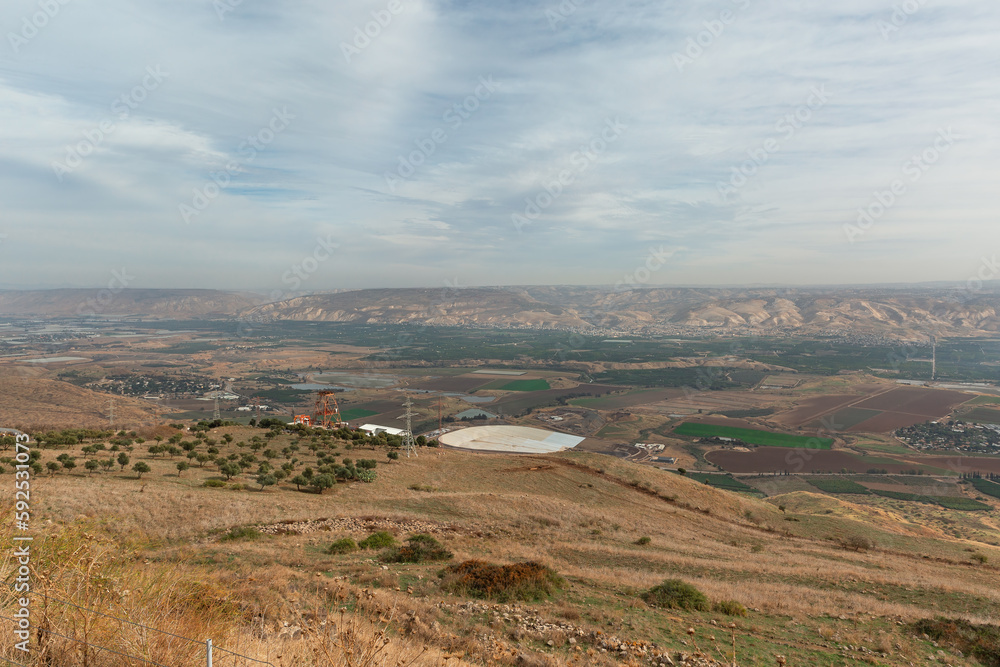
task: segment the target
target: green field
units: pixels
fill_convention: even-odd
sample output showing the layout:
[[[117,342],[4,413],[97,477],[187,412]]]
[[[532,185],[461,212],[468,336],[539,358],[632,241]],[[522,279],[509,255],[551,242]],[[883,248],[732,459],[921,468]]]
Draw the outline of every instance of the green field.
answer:
[[[767,446],[825,450],[831,449],[833,442],[833,438],[817,438],[752,429],[733,427],[691,422],[684,422],[674,429],[674,434],[697,437],[725,437],[738,439],[746,443]]]
[[[1000,397],[996,396],[992,396],[980,395],[975,398],[967,403],[967,405],[981,405],[1000,404]]]
[[[959,419],[979,423],[987,423],[1000,424],[1000,410],[998,410],[982,407],[977,407],[969,411],[958,415]]]
[[[818,479],[812,478],[807,478],[807,482],[811,485],[825,492],[835,494],[859,494],[866,495],[870,493],[869,489],[855,482],[844,479],[838,479],[822,478]]]
[[[975,489],[980,492],[993,497],[1000,498],[1000,484],[981,478],[974,478],[970,480]]]
[[[960,497],[932,497],[934,501],[941,506],[950,509],[965,511],[979,511],[992,509],[990,505],[981,502],[976,500]]]
[[[548,382],[544,379],[531,379],[527,380],[516,380],[505,383],[500,388],[500,390],[509,391],[522,391],[526,392],[547,390],[551,388]]]
[[[341,418],[346,421],[351,421],[378,414],[376,411],[360,408],[352,408],[341,412]]]
[[[688,473],[687,476],[696,481],[707,484],[716,488],[737,492],[742,492],[754,494],[759,496],[763,494],[759,490],[749,486],[738,480],[728,475],[713,474],[707,473]]]

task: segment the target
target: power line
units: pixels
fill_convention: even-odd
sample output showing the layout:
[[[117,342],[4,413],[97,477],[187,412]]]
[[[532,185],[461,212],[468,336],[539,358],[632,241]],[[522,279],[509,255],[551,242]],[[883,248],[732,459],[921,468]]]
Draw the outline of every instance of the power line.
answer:
[[[125,657],[130,659],[137,660],[162,667],[171,667],[164,665],[137,656],[133,656],[104,647],[58,633],[48,628],[43,632],[50,634],[76,642],[84,644],[89,646]],[[15,622],[18,621],[13,618],[0,615],[1,618]],[[19,664],[4,658],[3,659],[14,664]],[[20,667],[28,667],[23,665]]]
[[[22,664],[24,663],[19,663],[4,657],[0,656],[0,660],[4,660],[6,664],[7,663],[11,665],[14,665],[18,667],[27,667],[29,666]],[[4,617],[2,618],[6,618],[8,617]]]
[[[36,592],[35,595],[88,612],[114,620],[116,620],[149,630],[198,644],[204,644],[204,642],[172,633],[124,619],[100,612],[96,610],[84,607],[40,593]]]
[[[35,592],[37,596],[87,612],[124,623],[203,646],[206,642],[155,628],[143,624],[118,617],[85,607],[41,593]],[[274,666],[273,663],[248,656],[217,646],[212,646],[213,650],[227,653],[231,655],[261,664]],[[110,649],[62,635],[50,630],[46,630],[55,635],[90,645],[100,649],[114,653],[118,653]],[[156,665],[160,664],[132,656],[125,656],[144,661]],[[0,617],[16,622],[15,619],[0,615]]]

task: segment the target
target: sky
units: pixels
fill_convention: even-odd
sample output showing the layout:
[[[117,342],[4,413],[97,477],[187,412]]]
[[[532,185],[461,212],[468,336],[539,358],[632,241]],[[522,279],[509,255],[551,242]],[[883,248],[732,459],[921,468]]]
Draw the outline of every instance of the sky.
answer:
[[[993,0],[845,0],[835,3],[765,0],[565,0],[548,4],[508,0],[283,0],[4,0],[0,19],[0,288],[94,287],[247,289],[283,294],[350,288],[543,284],[728,285],[892,283],[995,277],[999,226],[1000,5]]]

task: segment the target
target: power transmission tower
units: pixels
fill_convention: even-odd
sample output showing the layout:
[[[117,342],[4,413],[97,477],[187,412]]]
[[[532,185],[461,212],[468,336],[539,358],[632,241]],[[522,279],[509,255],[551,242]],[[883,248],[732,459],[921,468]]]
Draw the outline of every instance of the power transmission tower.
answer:
[[[403,437],[403,447],[407,457],[416,456],[416,445],[412,433],[412,417],[416,415],[412,410],[412,401],[408,395],[403,405],[407,408],[404,415],[406,422],[406,428]]]
[[[109,415],[109,424],[112,430],[114,430],[114,397],[110,398]]]
[[[219,401],[219,397],[217,393],[214,400],[214,405],[213,420],[221,420],[221,415]]]

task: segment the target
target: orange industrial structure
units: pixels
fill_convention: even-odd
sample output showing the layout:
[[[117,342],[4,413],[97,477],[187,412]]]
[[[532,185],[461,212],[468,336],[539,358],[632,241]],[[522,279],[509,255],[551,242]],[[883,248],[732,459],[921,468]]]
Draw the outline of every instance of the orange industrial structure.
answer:
[[[317,395],[312,423],[315,426],[326,428],[335,428],[340,426],[344,423],[341,417],[338,404],[333,391],[325,390],[320,390]]]

